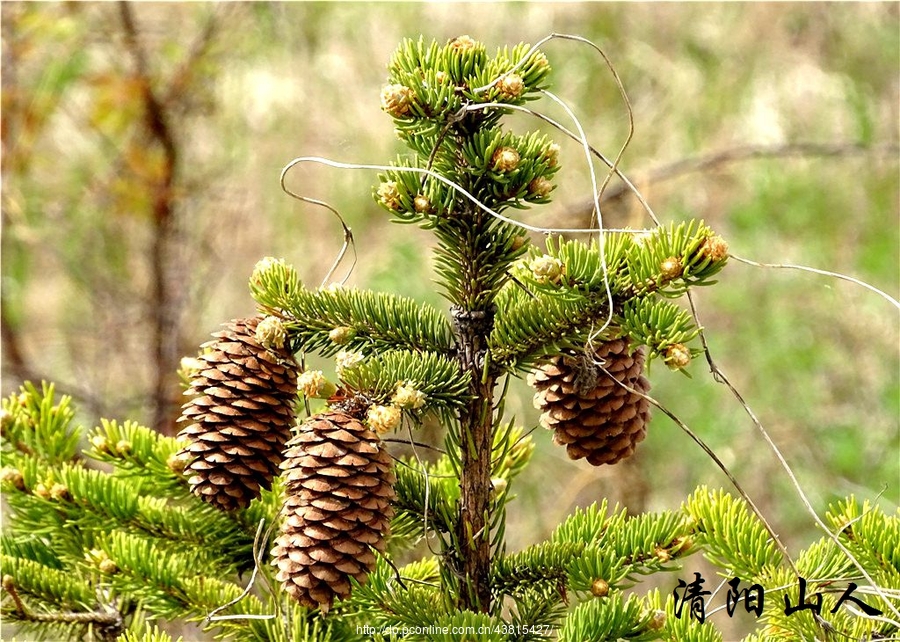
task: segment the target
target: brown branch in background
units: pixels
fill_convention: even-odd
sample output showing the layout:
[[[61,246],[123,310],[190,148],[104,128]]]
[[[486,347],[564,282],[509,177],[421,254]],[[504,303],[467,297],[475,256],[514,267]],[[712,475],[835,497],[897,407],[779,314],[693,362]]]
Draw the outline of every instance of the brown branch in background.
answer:
[[[184,61],[172,76],[162,98],[164,104],[170,109],[174,109],[181,98],[186,94],[186,90],[190,85],[198,63],[207,53],[215,35],[218,22],[218,15],[221,5],[215,5],[212,12],[203,29],[192,45]]]
[[[152,220],[155,228],[150,251],[151,287],[149,301],[152,332],[153,395],[152,400],[153,410],[152,427],[168,435],[174,432],[172,405],[172,376],[177,366],[179,340],[173,293],[169,273],[169,250],[174,237],[175,199],[174,186],[179,167],[179,156],[165,108],[153,90],[145,52],[141,44],[130,3],[123,1],[118,4],[125,37],[125,44],[133,60],[135,76],[139,83],[144,105],[145,127],[151,138],[159,144],[163,152],[161,172],[156,184],[150,185],[152,204]]]
[[[874,155],[878,156],[897,155],[900,151],[900,145],[892,144],[869,146],[857,143],[795,143],[783,145],[753,145],[741,146],[678,160],[671,163],[647,170],[634,172],[632,182],[641,185],[657,184],[694,173],[708,172],[736,162],[761,159],[792,158],[820,158]],[[615,202],[631,193],[631,188],[624,183],[620,182],[607,188],[600,197],[600,205]],[[572,208],[572,215],[578,219],[591,217],[594,205],[592,199]]]
[[[0,305],[0,338],[2,338],[2,348],[4,360],[4,367],[9,369],[14,372],[25,372],[30,370],[20,341],[18,333],[8,318],[7,311],[7,304],[4,300]]]

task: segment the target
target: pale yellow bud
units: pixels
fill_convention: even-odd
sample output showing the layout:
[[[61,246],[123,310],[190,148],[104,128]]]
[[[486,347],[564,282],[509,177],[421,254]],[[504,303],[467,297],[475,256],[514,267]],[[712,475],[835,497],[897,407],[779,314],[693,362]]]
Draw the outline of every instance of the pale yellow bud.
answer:
[[[18,490],[21,491],[25,490],[24,478],[22,474],[18,469],[11,467],[5,467],[0,470],[0,480],[10,484]]]
[[[700,252],[707,258],[714,262],[719,262],[728,256],[728,244],[721,236],[713,234],[704,240],[700,248]]]
[[[390,84],[383,86],[381,94],[381,105],[383,110],[392,116],[399,118],[409,115],[414,97],[414,91],[406,86],[399,84]]]
[[[412,409],[414,410],[422,408],[426,403],[426,395],[414,387],[411,382],[406,382],[405,384],[399,385],[392,399],[392,403],[403,409]]]
[[[494,153],[492,157],[492,166],[494,170],[506,173],[513,171],[518,167],[520,160],[519,152],[515,148],[509,147],[499,147]]]
[[[286,269],[287,267],[283,259],[279,259],[272,257],[264,257],[257,262],[252,273],[251,278],[252,282],[259,284],[263,283],[263,275],[276,268]]]
[[[669,346],[666,350],[664,360],[668,367],[673,370],[677,370],[685,367],[689,365],[692,359],[690,349],[682,343],[677,343]]]
[[[513,99],[517,98],[523,94],[525,90],[525,84],[521,76],[515,73],[511,73],[501,77],[497,83],[497,87],[502,97],[506,99]]]
[[[605,579],[597,578],[592,583],[591,588],[591,592],[594,596],[599,597],[606,597],[609,593],[610,588],[608,583]]]
[[[538,283],[545,284],[550,283],[557,284],[564,272],[564,264],[558,259],[548,255],[542,255],[532,260],[530,266],[534,278]]]
[[[660,269],[661,276],[665,281],[670,281],[680,277],[683,269],[681,260],[677,257],[668,257],[661,262]]]
[[[417,195],[414,199],[414,208],[417,213],[427,213],[431,211],[432,207],[430,202],[425,196],[421,195]]]
[[[180,371],[185,377],[189,378],[206,368],[206,364],[198,358],[185,356],[180,361]]]
[[[103,453],[107,453],[110,451],[110,447],[109,443],[107,439],[104,435],[96,434],[91,436],[89,441],[94,449],[98,452]]]
[[[553,184],[547,179],[543,177],[538,177],[529,182],[528,189],[529,193],[540,198],[546,198],[553,189]]]
[[[392,181],[387,181],[379,185],[377,192],[379,201],[388,208],[392,210],[398,210],[401,206],[400,193],[396,182]]]
[[[119,569],[114,561],[108,558],[99,561],[98,567],[101,572],[105,574],[113,574],[117,573]]]
[[[166,461],[166,465],[171,471],[177,475],[182,475],[191,459],[191,456],[186,453],[182,453],[175,453],[169,456]]]
[[[648,231],[638,231],[631,233],[634,243],[638,246],[643,246],[652,235],[652,232]]]
[[[449,44],[450,48],[458,52],[463,52],[473,50],[478,46],[478,42],[468,35],[462,35],[453,39]]]
[[[647,628],[651,631],[660,631],[665,628],[667,617],[665,611],[657,609],[658,610],[654,610],[647,623]]]
[[[335,356],[336,366],[336,371],[340,374],[345,370],[353,367],[362,362],[363,358],[362,354],[358,352],[342,351]]]
[[[66,500],[70,498],[69,490],[65,485],[58,483],[54,483],[51,487],[49,491],[49,497],[54,500],[61,501]]]
[[[372,405],[367,412],[367,420],[370,427],[378,434],[390,431],[398,427],[400,423],[401,416],[401,412],[400,408],[394,405]]]
[[[491,479],[491,497],[495,499],[501,496],[505,492],[508,487],[508,483],[507,479],[500,477],[496,477]]]
[[[316,370],[312,371],[306,371],[299,375],[297,382],[298,388],[306,397],[327,399],[335,393],[337,388],[335,384],[327,380],[322,371]]]
[[[539,68],[549,67],[549,62],[546,56],[543,52],[538,52],[531,58],[531,64]]]
[[[333,342],[340,345],[346,343],[355,337],[356,333],[353,328],[346,326],[341,326],[332,329],[329,333],[329,339]]]
[[[259,322],[255,334],[256,340],[264,347],[268,349],[283,349],[287,337],[287,332],[283,323],[279,318],[272,316],[268,316]]]
[[[557,166],[560,152],[561,150],[560,146],[556,143],[551,143],[545,149],[542,154],[542,155],[545,160],[548,167],[552,168]]]

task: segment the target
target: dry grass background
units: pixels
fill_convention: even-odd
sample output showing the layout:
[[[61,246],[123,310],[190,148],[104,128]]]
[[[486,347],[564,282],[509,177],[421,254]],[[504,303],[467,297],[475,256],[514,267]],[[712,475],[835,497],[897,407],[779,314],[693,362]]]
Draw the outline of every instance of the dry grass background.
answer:
[[[292,200],[277,187],[280,168],[296,155],[320,155],[347,162],[385,162],[401,150],[377,101],[388,58],[401,37],[449,38],[466,33],[493,46],[535,41],[552,32],[575,33],[596,41],[612,59],[632,101],[636,132],[622,163],[663,221],[702,217],[728,239],[733,253],[760,261],[798,263],[855,275],[896,297],[900,288],[900,222],[897,145],[900,116],[900,20],[897,3],[512,3],[490,4],[348,3],[137,4],[132,9],[155,88],[171,87],[210,19],[216,26],[169,112],[181,158],[173,216],[177,232],[166,255],[177,350],[186,355],[224,319],[253,312],[245,281],[261,256],[281,256],[296,266],[307,283],[319,283],[341,244],[340,228],[328,214]],[[24,376],[52,379],[82,399],[85,424],[101,415],[152,421],[149,393],[155,366],[148,342],[152,276],[147,257],[155,234],[141,180],[158,169],[153,146],[139,136],[142,116],[117,7],[103,3],[35,5],[3,2],[3,223],[4,394],[14,390]],[[856,286],[804,273],[753,268],[735,263],[724,270],[718,286],[698,295],[699,311],[715,357],[780,445],[817,509],[850,492],[895,508],[900,501],[900,324],[896,308]],[[539,430],[534,464],[520,480],[508,523],[511,550],[546,535],[573,508],[607,496],[636,510],[673,509],[697,483],[725,486],[728,482],[675,425],[658,415],[634,463],[605,470],[571,462]],[[815,535],[774,457],[738,404],[698,361],[689,380],[653,366],[654,394],[710,443],[758,501],[794,551]],[[389,225],[370,197],[374,175],[311,167],[291,175],[291,188],[337,206],[353,229],[360,258],[349,283],[406,294],[443,306],[430,281],[427,232]],[[596,53],[571,43],[551,42],[544,48],[555,70],[553,90],[575,108],[594,146],[613,157],[627,134],[627,116],[613,81]],[[577,144],[562,141],[564,166],[553,205],[520,214],[530,224],[578,224],[590,187]],[[799,143],[827,144],[832,152],[725,162],[662,180],[653,171],[681,159],[748,146],[776,149]],[[641,226],[648,222],[632,198],[608,203],[605,224]],[[514,386],[508,409],[527,427],[537,420],[525,385]],[[515,115],[514,128],[534,128],[536,123]]]

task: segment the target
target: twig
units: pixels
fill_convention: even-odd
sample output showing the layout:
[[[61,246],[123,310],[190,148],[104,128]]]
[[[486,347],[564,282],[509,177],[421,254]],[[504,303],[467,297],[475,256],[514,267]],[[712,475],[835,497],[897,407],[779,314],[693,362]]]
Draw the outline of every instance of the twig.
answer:
[[[698,314],[690,291],[687,291],[687,298],[695,322],[700,329],[699,334],[708,365],[715,380],[726,386],[747,414],[765,441],[788,476],[800,500],[816,524],[825,534],[846,556],[872,586],[874,591],[880,596],[895,615],[900,619],[900,610],[890,602],[880,587],[848,548],[841,542],[839,538],[824,522],[816,512],[790,466],[764,426],[736,388],[731,383],[712,358]]]
[[[880,156],[897,155],[900,151],[900,145],[890,144],[871,146],[851,142],[833,143],[816,143],[802,142],[780,145],[750,145],[734,147],[677,160],[668,164],[642,171],[633,172],[634,181],[643,185],[660,183],[678,178],[689,174],[706,172],[738,162],[763,159],[790,158],[828,158],[871,155]],[[622,183],[609,188],[602,195],[600,199],[601,204],[608,203],[621,199],[628,193],[634,191],[633,185]],[[594,204],[593,199],[571,208],[572,216],[579,220],[592,215]]]
[[[758,262],[747,259],[732,254],[728,254],[731,259],[756,267],[787,269],[793,269],[831,277],[847,281],[876,293],[894,306],[900,309],[900,302],[889,295],[885,292],[865,282],[850,276],[834,272],[806,266],[793,264],[775,264]]]
[[[254,567],[249,581],[243,592],[238,596],[230,601],[216,608],[205,617],[207,622],[226,620],[243,619],[271,619],[275,617],[275,614],[256,615],[248,614],[226,615],[217,615],[222,611],[238,603],[249,595],[255,583],[261,564],[262,558],[264,551],[261,544],[268,540],[269,530],[263,535],[263,531],[265,524],[264,518],[259,522],[254,540]]]
[[[120,636],[124,629],[124,624],[121,612],[108,605],[106,611],[97,611],[75,612],[64,611],[53,613],[36,613],[30,610],[21,599],[15,586],[15,579],[9,575],[4,575],[2,579],[2,587],[12,598],[17,616],[22,620],[34,622],[97,625],[97,629],[103,640],[114,641]]]
[[[320,287],[325,287],[331,280],[334,273],[344,258],[348,249],[352,250],[353,255],[352,262],[346,274],[340,282],[341,286],[346,283],[356,265],[358,258],[354,239],[351,228],[347,224],[339,211],[324,201],[317,199],[300,195],[288,188],[285,183],[286,175],[293,164],[289,164],[282,171],[280,177],[280,185],[282,190],[291,197],[303,202],[322,207],[328,210],[339,220],[343,233],[343,243],[326,275],[323,279]]]
[[[737,479],[711,448],[686,424],[670,410],[651,396],[620,381],[601,364],[596,362],[596,366],[618,385],[631,393],[643,398],[666,415],[686,434],[695,442],[726,476],[742,498],[746,501],[751,511],[755,514],[771,537],[776,546],[783,555],[786,562],[799,578],[800,574],[790,555],[788,550],[764,515]]]

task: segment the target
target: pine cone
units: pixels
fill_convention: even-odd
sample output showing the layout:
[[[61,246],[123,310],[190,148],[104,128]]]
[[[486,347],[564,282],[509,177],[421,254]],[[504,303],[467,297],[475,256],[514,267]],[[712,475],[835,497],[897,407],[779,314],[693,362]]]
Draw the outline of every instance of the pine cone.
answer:
[[[344,599],[351,593],[350,577],[363,584],[375,566],[376,558],[371,548],[383,553],[393,511],[391,502],[394,497],[392,463],[378,436],[357,419],[345,413],[332,410],[308,419],[289,443],[282,466],[287,497],[284,506],[285,519],[272,552],[273,562],[278,568],[277,578],[292,597],[303,605],[327,612],[335,598]]]
[[[631,455],[640,441],[644,438],[650,415],[648,401],[622,387],[617,381],[645,394],[650,388],[649,382],[642,374],[645,358],[643,350],[630,351],[627,338],[621,338],[600,344],[593,358],[603,363],[608,375],[594,365],[590,358],[559,355],[528,376],[528,383],[538,391],[534,398],[535,406],[542,411],[540,423],[555,432],[554,442],[566,446],[568,456],[572,459],[586,458],[591,465],[613,464]]]
[[[180,421],[191,422],[179,435],[190,442],[178,455],[189,460],[185,467],[193,493],[221,509],[228,510],[246,507],[264,488],[268,490],[281,462],[284,445],[290,438],[290,429],[294,422],[294,404],[297,393],[297,364],[288,350],[281,348],[266,349],[256,339],[256,329],[262,318],[255,317],[223,323],[225,329],[212,335],[216,339],[203,345],[209,349],[198,358],[206,365],[192,379],[189,394],[195,395],[184,407]]]

